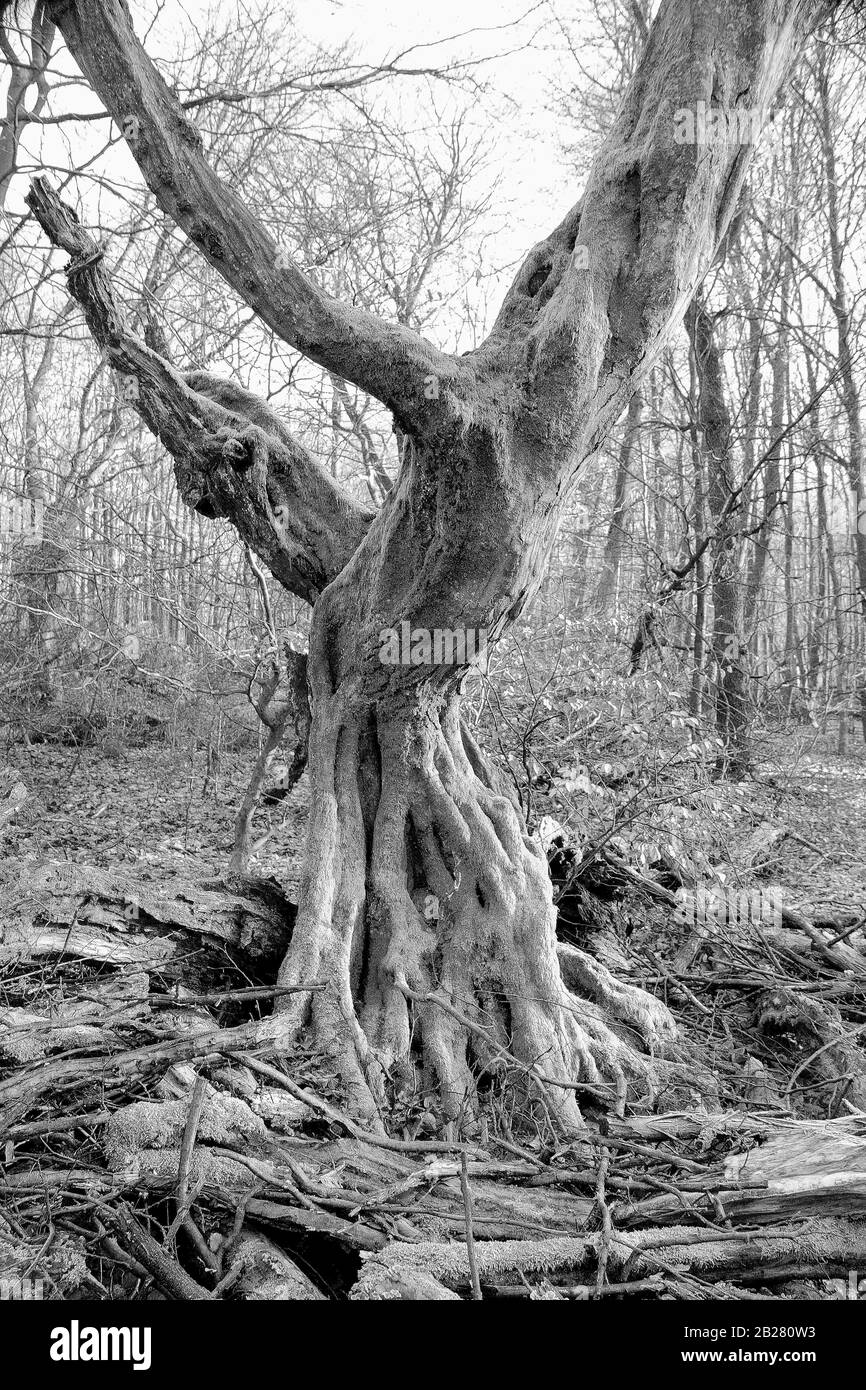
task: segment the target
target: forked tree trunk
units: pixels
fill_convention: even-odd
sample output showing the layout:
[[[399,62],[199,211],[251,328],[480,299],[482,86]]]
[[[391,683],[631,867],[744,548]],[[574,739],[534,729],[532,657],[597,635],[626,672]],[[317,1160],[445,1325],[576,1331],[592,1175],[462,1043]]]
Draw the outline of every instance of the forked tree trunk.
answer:
[[[185,379],[126,331],[97,248],[41,179],[28,200],[50,237],[73,254],[68,280],[115,369],[139,381],[138,410],[174,455],[180,495],[207,516],[226,515],[286,589],[314,604],[308,668],[313,712],[309,751],[311,810],[297,924],[280,982],[325,977],[330,988],[274,1017],[269,1028],[287,1046],[308,1026],[315,1042],[332,1049],[355,1109],[376,1121],[388,1100],[389,1079],[422,1063],[420,1083],[438,1086],[447,1115],[473,1104],[475,1075],[495,1062],[512,1067],[512,1080],[566,1125],[579,1122],[578,1093],[601,1083],[622,1096],[628,1077],[649,1075],[654,1050],[673,1035],[672,1018],[658,1001],[616,981],[587,955],[569,952],[567,989],[557,961],[551,888],[543,853],[460,721],[459,688],[467,663],[388,664],[381,659],[384,629],[500,634],[535,594],[577,471],[599,448],[669,340],[729,224],[748,166],[748,149],[724,138],[706,150],[680,142],[677,110],[706,100],[728,109],[747,100],[765,115],[809,24],[825,9],[820,0],[731,0],[725,8],[663,0],[621,112],[591,173],[585,197],[522,265],[487,341],[468,355],[450,357],[406,328],[330,298],[292,262],[205,160],[199,133],[144,54],[121,0],[47,0],[74,58],[121,128],[158,202],[265,323],[308,358],[380,399],[391,411],[402,440],[400,477],[375,517],[354,502],[263,403],[234,385],[197,373]]]

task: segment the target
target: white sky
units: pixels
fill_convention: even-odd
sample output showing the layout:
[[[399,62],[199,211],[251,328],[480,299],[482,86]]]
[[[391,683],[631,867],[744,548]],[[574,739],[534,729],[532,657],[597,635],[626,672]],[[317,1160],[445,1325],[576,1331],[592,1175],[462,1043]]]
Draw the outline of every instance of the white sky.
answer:
[[[554,50],[547,25],[552,12],[545,0],[470,0],[437,0],[436,5],[412,7],[403,0],[346,0],[346,4],[320,0],[294,0],[298,25],[314,39],[351,41],[366,60],[375,61],[412,43],[436,45],[417,56],[435,61],[440,55],[494,59],[482,69],[498,92],[514,101],[513,119],[504,133],[510,154],[504,172],[537,188],[553,183],[562,166],[557,156],[555,119],[546,108],[548,84],[563,50]],[[564,213],[581,191],[576,188],[565,194]],[[450,43],[441,40],[463,35]]]
[[[500,175],[502,196],[510,211],[505,240],[500,237],[498,247],[502,261],[522,256],[557,224],[582,192],[581,181],[567,171],[559,150],[556,118],[548,108],[550,83],[555,67],[563,62],[563,45],[555,44],[550,25],[552,7],[548,0],[442,0],[430,5],[413,5],[405,0],[295,0],[291,7],[298,30],[306,37],[329,47],[348,42],[360,61],[378,65],[413,45],[431,45],[402,59],[402,66],[432,66],[453,58],[464,61],[473,56],[484,60],[479,74],[491,85],[491,103],[480,102],[477,112],[478,127],[490,145],[492,166]],[[411,103],[413,89],[422,101],[424,84],[400,83],[394,90]],[[185,0],[183,9],[190,18],[209,7],[213,0]],[[499,109],[495,121],[490,120],[493,101]]]
[[[519,262],[533,244],[551,231],[581,194],[582,178],[566,166],[560,152],[557,122],[549,107],[549,83],[565,60],[569,74],[575,68],[551,24],[554,0],[436,0],[436,4],[412,6],[404,0],[290,0],[286,5],[287,29],[330,50],[347,43],[357,61],[377,66],[416,45],[424,46],[402,59],[399,66],[442,66],[449,60],[483,59],[479,74],[490,92],[471,105],[471,119],[488,155],[490,179],[498,180],[491,249],[497,268]],[[209,12],[230,26],[238,5],[255,13],[261,0],[166,0],[156,26],[147,39],[148,50],[157,55],[195,48],[196,36]],[[22,139],[22,154],[47,164],[55,181],[64,170],[80,167],[104,140],[109,126],[31,127]],[[377,103],[397,102],[410,121],[415,110],[419,129],[431,126],[426,81],[409,78],[370,89]],[[84,86],[53,92],[49,109],[54,112],[99,110],[99,102]],[[122,143],[99,162],[102,170],[135,188],[143,181]],[[137,34],[145,35],[154,14],[156,0],[131,0]],[[22,212],[30,170],[16,180],[7,206],[12,214]],[[512,275],[510,270],[488,285],[488,313],[493,312]],[[98,192],[86,179],[77,181],[77,189],[89,202]],[[66,54],[51,65],[75,71]],[[459,108],[470,98],[460,90],[452,98]],[[437,96],[447,103],[447,92],[440,85]],[[572,2],[565,10],[572,18],[577,7]],[[485,273],[494,264],[482,258]],[[0,97],[5,84],[0,73]]]
[[[495,245],[497,264],[519,263],[535,242],[547,236],[581,195],[582,179],[568,169],[561,154],[557,121],[550,108],[550,84],[556,68],[563,64],[564,44],[556,42],[550,23],[554,9],[548,0],[438,0],[432,5],[412,5],[403,0],[293,0],[297,26],[309,38],[329,45],[347,41],[362,60],[377,64],[414,44],[432,45],[403,59],[404,65],[430,65],[452,57],[465,61],[469,56],[485,59],[479,72],[491,88],[491,104],[480,102],[477,113],[478,127],[490,149],[491,167],[499,176],[500,204],[508,207],[507,219],[497,222]],[[493,313],[512,276],[507,273],[491,286]],[[498,110],[492,123],[490,118],[494,103]]]

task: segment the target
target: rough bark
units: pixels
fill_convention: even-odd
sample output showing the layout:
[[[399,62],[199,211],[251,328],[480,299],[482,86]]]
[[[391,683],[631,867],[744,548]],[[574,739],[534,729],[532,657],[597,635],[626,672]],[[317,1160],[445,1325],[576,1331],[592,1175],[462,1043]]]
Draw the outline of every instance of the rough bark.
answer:
[[[697,1235],[691,1226],[673,1226],[663,1231],[651,1229],[616,1235],[609,1254],[608,1276],[636,1281],[651,1276],[675,1289],[678,1298],[707,1296],[688,1280],[687,1274],[714,1281],[734,1277],[746,1269],[774,1270],[780,1277],[805,1264],[857,1267],[866,1247],[862,1229],[847,1222],[830,1218],[778,1228],[757,1237],[728,1231],[706,1231]],[[426,1242],[413,1245],[393,1242],[368,1260],[351,1295],[353,1300],[410,1298],[426,1300],[446,1296],[438,1289],[469,1292],[469,1273],[466,1249],[455,1243],[447,1247]],[[479,1247],[479,1271],[484,1288],[494,1287],[500,1295],[516,1284],[526,1285],[533,1275],[559,1285],[571,1285],[581,1279],[586,1285],[595,1275],[604,1236],[593,1235],[532,1241],[490,1241]]]
[[[264,402],[235,384],[196,371],[185,378],[162,357],[130,333],[103,264],[103,252],[45,179],[34,180],[27,201],[52,242],[71,255],[66,274],[71,294],[83,305],[89,329],[126,387],[132,383],[129,399],[174,458],[177,486],[185,502],[210,517],[229,516],[241,535],[287,590],[312,602],[347,562],[371,522],[371,514],[347,495]]]

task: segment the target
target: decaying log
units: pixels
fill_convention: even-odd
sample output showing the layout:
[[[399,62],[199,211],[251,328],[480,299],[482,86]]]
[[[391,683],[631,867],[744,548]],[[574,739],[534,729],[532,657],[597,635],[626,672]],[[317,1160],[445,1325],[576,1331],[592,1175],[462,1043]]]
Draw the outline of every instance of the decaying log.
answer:
[[[77,956],[115,964],[138,964],[158,970],[174,952],[184,933],[217,940],[263,965],[278,965],[290,939],[296,909],[276,882],[240,876],[202,883],[176,877],[154,884],[121,869],[110,870],[64,862],[56,863],[0,865],[0,963],[50,954]]]
[[[148,1155],[171,1155],[174,1173],[178,1173],[181,1147],[189,1114],[189,1103],[184,1099],[135,1102],[113,1113],[105,1128],[103,1146],[109,1170],[130,1174],[148,1171]],[[268,1139],[264,1122],[239,1098],[219,1092],[204,1081],[204,1095],[196,1134],[203,1145],[228,1147],[249,1146],[254,1150],[262,1148]],[[199,1170],[202,1147],[189,1160],[187,1177],[195,1183],[204,1175]]]
[[[429,1237],[447,1238],[464,1227],[459,1161],[438,1157],[417,1167],[409,1154],[397,1159],[355,1139],[310,1146],[283,1138],[276,1143],[258,1114],[254,1095],[248,1101],[220,1093],[208,1086],[198,1131],[199,1142],[189,1164],[189,1181],[197,1186],[234,1192],[256,1190],[271,1197],[269,1219],[291,1229],[324,1230],[345,1235],[351,1221],[398,1213]],[[472,1178],[475,1210],[473,1226],[478,1239],[519,1238],[551,1232],[574,1233],[582,1229],[592,1208],[591,1199],[568,1192],[516,1185],[539,1172],[531,1163],[468,1161],[467,1174]],[[181,1166],[180,1145],[188,1108],[186,1098],[136,1102],[114,1113],[106,1127],[103,1143],[108,1169],[130,1181],[168,1184]],[[287,1195],[308,1208],[285,1205]],[[371,1248],[366,1234],[361,1248]]]
[[[303,1271],[279,1247],[262,1235],[243,1231],[232,1247],[230,1273],[239,1272],[232,1282],[233,1293],[249,1301],[321,1301],[326,1298]]]
[[[799,1121],[779,1121],[775,1127],[775,1132],[759,1146],[745,1153],[730,1155],[725,1164],[725,1176],[743,1182],[759,1176],[771,1182],[798,1182],[813,1176],[817,1182],[832,1174],[866,1177],[866,1117],[851,1117],[836,1121],[817,1122]]]
[[[189,1037],[164,1041],[106,1056],[32,1064],[0,1082],[0,1116],[4,1115],[8,1107],[18,1102],[33,1103],[48,1091],[66,1089],[80,1085],[90,1078],[104,1083],[169,1065],[174,1062],[195,1057],[220,1057],[223,1053],[254,1046],[256,1041],[256,1024],[248,1024],[232,1029],[216,1029]]]
[[[460,1296],[420,1266],[408,1268],[398,1265],[393,1268],[386,1266],[370,1268],[369,1277],[360,1279],[349,1296],[354,1300],[387,1301],[461,1301]]]
[[[103,929],[74,923],[69,926],[41,926],[35,923],[7,923],[0,926],[0,964],[11,964],[51,956],[78,958],[117,966],[134,965],[144,969],[159,970],[175,952],[175,943],[169,940],[139,935],[131,939]]]
[[[705,1174],[705,1194],[682,1191],[648,1198],[620,1211],[617,1218],[624,1228],[717,1216],[719,1200],[727,1218],[757,1224],[799,1220],[815,1215],[866,1219],[866,1119],[853,1116],[841,1121],[812,1122],[791,1120],[774,1122],[772,1134],[757,1147],[728,1157],[721,1168]],[[713,1202],[706,1194],[722,1192]]]
[[[757,1116],[737,1111],[709,1113],[683,1111],[666,1114],[621,1118],[613,1116],[605,1117],[599,1124],[603,1134],[611,1133],[638,1140],[710,1139],[723,1136],[761,1139],[772,1131],[774,1122],[772,1116]]]
[[[643,1280],[663,1272],[714,1281],[733,1277],[756,1267],[779,1271],[799,1268],[805,1261],[814,1266],[857,1268],[866,1258],[866,1224],[829,1219],[753,1234],[681,1227],[613,1234],[607,1264],[613,1282],[626,1272],[632,1280]],[[350,1295],[352,1299],[422,1298],[441,1294],[423,1294],[428,1279],[453,1292],[468,1294],[470,1279],[468,1253],[463,1245],[389,1243],[384,1250],[367,1258],[358,1282]],[[477,1257],[482,1288],[539,1276],[554,1283],[583,1284],[579,1276],[596,1267],[600,1233],[577,1238],[554,1238],[542,1241],[501,1241],[478,1244]],[[402,1290],[414,1287],[418,1291],[408,1294]]]
[[[319,1209],[307,1209],[261,1198],[251,1198],[246,1205],[246,1212],[250,1219],[275,1229],[298,1233],[317,1234],[330,1236],[347,1249],[358,1251],[376,1251],[384,1247],[388,1238],[383,1232],[360,1221],[351,1221]]]
[[[28,1062],[65,1050],[103,1049],[118,1025],[132,1023],[147,1013],[148,977],[143,970],[90,982],[82,997],[71,996],[49,1001],[46,1012],[17,1008],[0,1008],[0,1060]]]

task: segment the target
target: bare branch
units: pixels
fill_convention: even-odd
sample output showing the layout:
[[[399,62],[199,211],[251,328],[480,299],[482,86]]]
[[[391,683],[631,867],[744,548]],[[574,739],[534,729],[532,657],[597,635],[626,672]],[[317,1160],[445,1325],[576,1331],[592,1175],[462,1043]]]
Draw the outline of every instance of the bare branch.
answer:
[[[237,194],[216,175],[204,156],[201,135],[154,66],[134,32],[129,12],[121,0],[51,0],[47,8],[89,83],[121,129],[148,184],[162,209],[174,218],[219,273],[280,337],[319,365],[355,383],[390,407],[404,429],[427,427],[455,410],[454,394],[465,395],[472,372],[466,361],[440,352],[405,325],[387,324],[366,310],[331,299],[289,259]],[[435,378],[435,392],[424,385]]]
[[[33,182],[27,201],[52,243],[72,255],[66,272],[71,295],[82,305],[89,329],[112,365],[132,385],[128,399],[173,456],[178,487],[185,502],[205,515],[228,517],[248,544],[288,590],[311,602],[346,564],[367,531],[373,515],[351,499],[263,402],[242,388],[200,372],[184,378],[166,360],[128,331],[102,260],[103,252],[44,178]]]
[[[532,250],[510,290],[490,338],[478,351],[479,369],[496,371],[505,350],[514,362],[514,339],[524,339],[524,420],[529,437],[558,443],[559,470],[572,470],[598,446],[653,363],[710,265],[734,213],[749,161],[754,127],[765,118],[810,25],[826,11],[822,0],[736,0],[707,7],[690,0],[663,0],[619,115],[595,161],[584,197],[546,241]],[[701,143],[684,135],[682,116],[694,115],[701,101],[711,114],[735,117],[734,129]]]

